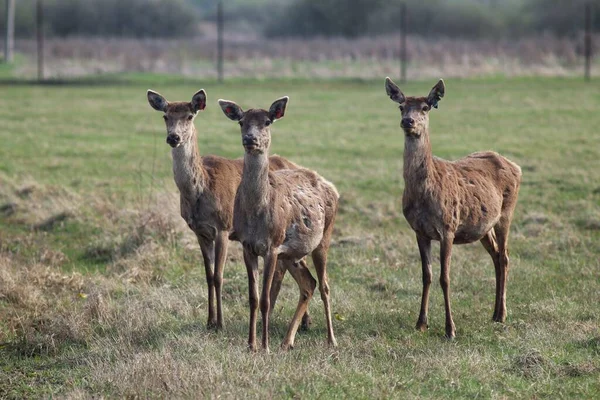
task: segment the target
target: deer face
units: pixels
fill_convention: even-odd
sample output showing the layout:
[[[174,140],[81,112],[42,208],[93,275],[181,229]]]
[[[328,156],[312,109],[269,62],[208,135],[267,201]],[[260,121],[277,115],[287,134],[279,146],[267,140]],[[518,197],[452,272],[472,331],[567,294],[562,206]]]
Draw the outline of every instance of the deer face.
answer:
[[[443,80],[440,79],[436,85],[431,90],[427,97],[406,97],[392,80],[388,76],[385,83],[386,92],[392,100],[400,104],[399,108],[402,116],[401,121],[401,125],[407,137],[420,137],[428,128],[430,109],[438,107],[438,103],[444,95],[445,87]]]
[[[250,109],[244,112],[235,102],[224,100],[219,100],[219,103],[225,115],[230,119],[239,123],[241,130],[242,144],[247,154],[261,154],[267,152],[270,146],[271,138],[270,128],[272,123],[284,116],[287,103],[289,99],[287,96],[275,101],[271,106],[269,111],[262,109]]]
[[[204,109],[206,105],[206,94],[203,89],[194,94],[191,102],[169,102],[162,96],[158,93],[150,90],[147,93],[148,101],[153,108],[164,113],[163,118],[166,124],[167,134],[166,141],[173,149],[191,140],[194,136],[194,121],[195,117],[199,111]]]

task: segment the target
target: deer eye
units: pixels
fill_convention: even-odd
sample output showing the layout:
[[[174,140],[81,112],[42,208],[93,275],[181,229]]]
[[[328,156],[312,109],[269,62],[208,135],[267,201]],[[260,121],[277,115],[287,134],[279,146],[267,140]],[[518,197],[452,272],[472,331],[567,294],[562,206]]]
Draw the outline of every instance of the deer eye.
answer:
[[[426,112],[430,110],[430,107],[427,105],[425,105],[422,107],[422,111]]]
[[[191,121],[193,119],[193,115],[189,115],[187,118],[188,121]]]
[[[265,122],[265,126],[268,126],[272,124],[272,121],[270,120],[268,120]]]
[[[167,115],[163,115],[163,119],[166,121],[168,121],[168,119]]]
[[[404,111],[404,107],[401,105],[400,104],[399,108],[402,113]]]

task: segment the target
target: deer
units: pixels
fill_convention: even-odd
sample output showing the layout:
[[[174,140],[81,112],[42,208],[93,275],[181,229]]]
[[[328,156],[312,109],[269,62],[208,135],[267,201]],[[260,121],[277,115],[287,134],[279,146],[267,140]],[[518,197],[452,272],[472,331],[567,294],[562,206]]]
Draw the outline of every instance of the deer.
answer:
[[[242,178],[235,197],[232,237],[241,242],[248,276],[250,315],[248,346],[251,351],[257,351],[256,336],[256,326],[259,303],[258,290],[258,257],[262,257],[264,262],[260,308],[262,320],[262,348],[269,353],[269,319],[271,302],[269,294],[271,290],[275,266],[278,260],[288,260],[286,267],[298,284],[300,295],[296,309],[281,346],[283,351],[293,348],[296,331],[316,287],[316,282],[310,271],[301,260],[310,253],[316,271],[327,324],[327,342],[333,347],[337,346],[332,323],[330,305],[330,291],[326,269],[327,257],[339,201],[339,195],[334,185],[310,169],[295,169],[269,170],[268,158],[271,141],[271,125],[284,117],[289,98],[285,96],[274,101],[268,111],[264,109],[249,109],[245,111],[235,102],[221,99],[219,103],[226,117],[239,123],[244,151],[244,161]]]
[[[157,92],[148,89],[147,98],[150,106],[163,114],[167,132],[166,142],[172,148],[173,170],[175,183],[180,193],[180,210],[181,216],[196,236],[200,247],[204,264],[208,289],[208,311],[207,328],[223,329],[222,294],[223,272],[228,250],[229,233],[232,229],[234,198],[241,179],[243,164],[243,159],[229,159],[213,155],[200,156],[194,121],[198,113],[205,109],[207,99],[205,90],[201,89],[193,95],[190,102],[179,101],[170,102]],[[300,167],[290,161],[277,155],[268,158],[268,169],[295,169]],[[273,287],[272,302],[276,301],[287,267],[279,264],[275,274]],[[307,330],[311,323],[308,310],[302,320],[302,328]]]
[[[438,108],[438,103],[445,95],[445,84],[441,78],[426,97],[406,97],[395,83],[388,76],[385,81],[386,93],[392,101],[398,103],[401,114],[401,127],[404,132],[403,174],[405,185],[402,200],[403,214],[416,235],[422,268],[422,295],[419,315],[416,326],[417,331],[428,330],[428,311],[429,291],[432,277],[431,264],[431,240],[440,241],[440,261],[441,267],[440,282],[443,292],[445,307],[445,337],[455,339],[456,330],[451,311],[450,292],[450,263],[453,244],[459,245],[479,241],[492,258],[495,269],[496,291],[493,321],[503,323],[506,318],[506,286],[509,269],[508,238],[521,180],[521,168],[515,163],[495,152],[490,151],[473,153],[456,161],[443,160],[432,155],[429,131],[429,114],[432,108]]]

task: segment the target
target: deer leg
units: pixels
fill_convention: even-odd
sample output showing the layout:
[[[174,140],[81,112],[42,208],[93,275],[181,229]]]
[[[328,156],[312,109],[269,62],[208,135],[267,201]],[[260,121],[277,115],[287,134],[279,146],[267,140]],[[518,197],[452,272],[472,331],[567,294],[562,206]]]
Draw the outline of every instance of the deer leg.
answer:
[[[294,347],[294,343],[295,335],[299,326],[300,322],[304,320],[307,312],[308,304],[313,295],[317,283],[302,260],[296,263],[286,263],[291,274],[298,284],[300,291],[300,295],[296,311],[290,324],[284,340],[281,346],[282,350],[287,350]]]
[[[215,256],[215,244],[213,241],[209,241],[205,239],[199,238],[199,243],[200,245],[204,263],[206,276],[208,291],[208,313],[207,328],[213,328],[217,326],[217,321],[215,313],[215,291],[213,267]]]
[[[273,279],[277,265],[277,254],[271,250],[264,258],[263,285],[260,301],[260,305],[262,318],[262,346],[268,354],[269,350],[269,328],[270,306],[270,296]]]
[[[324,306],[325,314],[327,323],[328,343],[333,347],[337,347],[337,342],[335,338],[333,330],[330,306],[330,301],[329,296],[330,292],[326,270],[327,254],[327,247],[324,247],[322,243],[312,253],[313,262],[317,273],[317,277],[319,284],[319,289]]]
[[[302,318],[302,322],[301,323],[300,328],[303,332],[304,331],[310,330],[309,329],[312,324],[312,319],[309,313],[308,304],[305,312]],[[308,266],[304,257],[303,259],[299,261],[299,264],[308,270]],[[312,274],[311,277],[312,279]]]
[[[496,293],[494,311],[493,316],[493,320],[496,321],[498,316],[498,312],[501,296],[501,288],[500,284],[501,276],[501,266],[499,260],[499,256],[498,247],[495,234],[493,228],[480,240],[483,246],[490,255],[493,261],[495,270],[496,284]]]
[[[271,315],[275,307],[275,306],[281,287],[282,281],[287,270],[291,270],[291,268],[295,268],[293,263],[291,261],[287,261],[279,260],[275,272],[272,284],[270,296],[271,310]],[[312,324],[312,320],[309,314],[308,307],[306,312],[303,316],[300,328],[302,330],[308,330],[311,324]],[[305,259],[298,261],[304,268],[308,268]]]
[[[455,326],[452,318],[450,296],[450,269],[451,253],[453,241],[453,237],[442,237],[440,244],[440,253],[441,269],[440,282],[443,292],[445,304],[445,314],[446,320],[445,325],[446,337],[450,339],[454,338],[456,334]]]
[[[497,302],[494,321],[499,322],[505,322],[507,312],[506,307],[506,285],[508,277],[509,269],[508,235],[510,226],[510,221],[508,220],[503,221],[501,217],[500,221],[494,228],[497,239],[498,246],[499,272],[499,286],[498,290],[499,298]]]
[[[428,312],[429,292],[432,279],[431,258],[431,240],[417,235],[417,239],[422,266],[422,285],[423,283],[421,306],[418,320],[415,328],[423,332],[428,329]]]
[[[216,306],[217,316],[216,329],[223,329],[222,296],[223,270],[226,259],[229,241],[228,238],[228,234],[226,231],[222,231],[217,234],[215,242],[215,256],[214,279],[214,283],[216,298]]]
[[[244,259],[248,276],[249,290],[249,296],[250,318],[249,331],[248,346],[251,351],[257,351],[256,342],[256,326],[258,306],[258,256],[252,254],[244,248]]]
[[[275,306],[281,287],[283,279],[288,268],[286,264],[284,264],[288,261],[278,260],[275,270],[272,283],[270,294],[270,303],[271,315],[275,307]]]

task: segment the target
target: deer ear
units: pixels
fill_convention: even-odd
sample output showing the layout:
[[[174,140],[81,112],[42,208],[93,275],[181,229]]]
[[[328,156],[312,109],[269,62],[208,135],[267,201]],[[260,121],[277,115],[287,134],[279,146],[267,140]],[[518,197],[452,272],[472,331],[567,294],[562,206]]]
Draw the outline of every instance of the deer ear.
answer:
[[[437,83],[431,90],[427,97],[427,101],[430,106],[434,108],[438,108],[438,102],[444,97],[445,91],[445,86],[444,82],[441,78]]]
[[[287,95],[283,97],[278,99],[271,104],[269,111],[269,118],[273,121],[283,118],[289,98]]]
[[[385,83],[385,87],[387,95],[389,96],[392,101],[399,103],[404,103],[406,99],[404,95],[397,85],[388,77],[386,77]]]
[[[148,89],[147,94],[147,98],[149,103],[155,110],[159,111],[166,112],[167,106],[168,106],[168,102],[163,96],[158,93]]]
[[[191,105],[193,109],[196,113],[199,111],[204,110],[206,106],[206,99],[207,101],[206,93],[203,88],[193,95],[191,102]]]
[[[224,114],[230,119],[234,121],[238,121],[243,118],[244,112],[241,107],[234,102],[226,100],[220,99],[219,98],[218,102]]]

